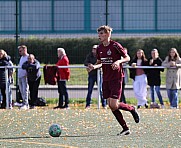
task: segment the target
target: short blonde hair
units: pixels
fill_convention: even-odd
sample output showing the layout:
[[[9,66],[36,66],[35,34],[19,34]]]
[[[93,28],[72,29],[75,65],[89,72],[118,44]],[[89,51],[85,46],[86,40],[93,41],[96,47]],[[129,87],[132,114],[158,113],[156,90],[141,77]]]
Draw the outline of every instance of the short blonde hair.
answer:
[[[105,33],[111,33],[113,30],[110,26],[106,25],[102,25],[104,26],[100,26],[97,30],[97,32],[99,32],[103,30]]]

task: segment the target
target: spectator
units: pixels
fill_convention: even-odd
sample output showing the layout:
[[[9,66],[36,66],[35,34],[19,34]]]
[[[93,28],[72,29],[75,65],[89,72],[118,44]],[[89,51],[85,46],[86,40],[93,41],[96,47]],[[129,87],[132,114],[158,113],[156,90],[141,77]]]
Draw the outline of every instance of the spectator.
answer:
[[[0,85],[1,95],[2,95],[1,97],[2,101],[0,102],[2,102],[0,107],[1,109],[5,109],[6,107],[6,78],[5,73],[6,75],[5,70],[5,68],[0,68]],[[10,62],[10,58],[7,54],[3,49],[0,49],[0,66],[8,66],[10,65],[9,60]]]
[[[19,103],[17,102],[13,105],[18,106],[19,106],[21,110],[22,109],[29,109],[28,95],[29,91],[28,83],[27,78],[27,74],[26,70],[25,70],[21,68],[19,69],[18,70],[18,83],[20,92],[23,100],[22,99],[22,103]],[[27,61],[28,59],[29,54],[27,52],[27,47],[28,46],[22,45],[18,47],[19,51],[19,53],[21,56],[19,63],[19,66],[22,67],[23,63]]]
[[[97,83],[97,71],[96,69],[91,71],[90,72],[88,67],[87,69],[88,73],[88,91],[86,99],[86,109],[89,109],[90,107],[92,93],[95,82]],[[96,56],[96,52],[98,45],[94,45],[92,48],[92,51],[87,55],[85,60],[84,63],[85,66],[89,66],[96,63],[97,59]],[[106,100],[103,98],[101,89],[100,87],[101,100],[103,109],[104,108],[106,108]],[[100,75],[100,79],[102,79],[101,77]]]
[[[128,78],[129,80],[128,75],[128,69],[127,68],[123,68],[124,78],[123,76],[122,89],[121,95],[120,102],[126,103],[126,100],[124,92],[125,86],[127,82],[128,84]],[[122,66],[125,66],[129,65],[128,62],[126,62],[122,64],[124,65]],[[128,51],[127,48],[124,48],[126,55]]]
[[[11,106],[13,106],[12,93],[11,84],[13,84],[13,75],[14,71],[13,68],[9,68],[8,71],[8,91],[9,105],[9,109],[10,109],[14,108]],[[9,57],[7,54],[6,59],[8,62],[8,66],[13,66],[13,64],[11,60],[10,55]],[[3,97],[0,90],[0,103],[1,105],[3,101]]]
[[[170,104],[170,108],[179,108],[178,103],[179,102],[178,97],[178,89],[180,89],[181,87],[181,59],[178,52],[176,48],[171,48],[168,53],[168,55],[163,62],[162,65],[163,66],[167,68],[166,77],[166,85],[167,93],[169,100]]]
[[[150,90],[152,103],[151,103],[150,107],[152,106],[158,108],[159,108],[158,104],[155,101],[154,88],[156,92],[161,105],[161,108],[164,108],[164,105],[161,93],[160,92],[161,78],[160,74],[161,70],[163,73],[164,69],[156,68],[151,68],[153,69],[148,69],[147,77],[148,81],[148,85],[150,86]],[[153,49],[151,52],[151,56],[148,60],[149,67],[150,66],[161,66],[162,64],[162,60],[159,56],[158,50],[157,49]]]
[[[123,110],[128,111],[132,114],[135,121],[137,124],[139,121],[139,117],[134,107],[121,102],[119,102],[120,97],[121,93],[122,79],[123,74],[122,71],[122,63],[126,62],[130,60],[130,58],[125,52],[123,48],[119,43],[114,41],[110,39],[111,37],[112,28],[108,26],[100,26],[97,30],[99,39],[101,43],[97,49],[97,61],[95,65],[89,65],[90,71],[94,69],[96,69],[102,67],[103,71],[103,97],[107,99],[108,104],[113,114],[123,129],[118,135],[123,136],[121,135],[126,135],[130,134],[129,128],[128,127],[124,119],[122,114],[119,109]],[[122,59],[120,58],[123,57]]]
[[[12,109],[13,107],[12,91],[11,85],[14,83],[13,77],[13,73],[16,71],[12,68],[9,68],[8,71],[8,87],[9,101],[9,108]],[[13,64],[11,60],[9,60],[9,66],[13,66]]]
[[[130,63],[130,64],[133,68],[130,69],[130,78],[132,78],[134,80],[133,85],[133,87],[136,99],[138,100],[137,104],[137,108],[141,108],[139,107],[144,106],[147,108],[148,108],[147,99],[146,100],[147,94],[147,82],[146,69],[139,68],[135,68],[135,66],[148,66],[148,62],[146,58],[143,50],[142,49],[138,49],[133,59]]]
[[[3,98],[3,97],[1,93],[1,88],[0,91],[0,107],[1,109]]]
[[[70,79],[70,69],[68,68],[58,68],[58,88],[59,98],[59,102],[57,107],[53,107],[55,108],[53,109],[64,108],[68,109],[69,107],[69,99],[66,85],[66,81]],[[58,57],[59,59],[57,63],[55,64],[58,66],[69,66],[69,60],[64,49],[65,48],[58,48],[57,51]]]
[[[41,78],[40,64],[38,60],[36,60],[34,55],[33,54],[29,54],[28,59],[28,61],[24,62],[22,66],[22,68],[26,70],[27,72],[27,76],[28,82],[30,93],[30,102],[29,100],[30,109],[34,109],[36,105],[36,103],[38,99],[38,90]]]

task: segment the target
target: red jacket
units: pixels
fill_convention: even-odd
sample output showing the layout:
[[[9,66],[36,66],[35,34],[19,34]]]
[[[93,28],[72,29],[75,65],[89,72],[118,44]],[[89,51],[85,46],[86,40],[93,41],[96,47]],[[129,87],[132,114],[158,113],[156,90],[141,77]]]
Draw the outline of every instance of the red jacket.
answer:
[[[58,77],[59,79],[57,80],[69,80],[70,78],[70,69],[68,68],[58,68]],[[65,55],[61,58],[60,58],[56,64],[58,66],[69,66],[69,60],[67,56]]]
[[[57,79],[57,73],[58,69],[57,66],[49,66],[45,65],[43,68],[44,78],[45,84],[56,85]]]

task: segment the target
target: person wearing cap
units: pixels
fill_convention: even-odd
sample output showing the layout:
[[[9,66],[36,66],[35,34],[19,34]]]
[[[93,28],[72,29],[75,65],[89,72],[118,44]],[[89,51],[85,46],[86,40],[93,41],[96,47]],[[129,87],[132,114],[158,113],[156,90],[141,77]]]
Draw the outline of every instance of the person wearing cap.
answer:
[[[91,100],[92,93],[93,89],[95,83],[97,83],[97,69],[90,71],[89,72],[89,68],[87,68],[88,74],[88,91],[86,99],[86,107],[84,108],[88,109],[90,108]],[[84,60],[84,65],[87,66],[93,65],[97,62],[96,53],[96,52],[98,45],[93,45],[91,52],[87,55],[85,61]],[[103,98],[102,93],[102,87],[100,88],[101,92],[100,91],[101,97],[102,107],[105,108],[106,108],[106,100]],[[101,75],[100,78],[101,80]],[[101,82],[100,84],[102,85]]]
[[[66,85],[66,81],[70,79],[70,69],[68,68],[58,68],[58,73],[57,71],[58,76],[58,80],[57,81],[58,85],[59,101],[58,106],[54,107],[54,109],[64,108],[67,109],[69,108],[69,98]],[[58,59],[59,59],[57,63],[56,62],[56,66],[69,66],[69,60],[64,49],[65,48],[58,48],[57,51]]]

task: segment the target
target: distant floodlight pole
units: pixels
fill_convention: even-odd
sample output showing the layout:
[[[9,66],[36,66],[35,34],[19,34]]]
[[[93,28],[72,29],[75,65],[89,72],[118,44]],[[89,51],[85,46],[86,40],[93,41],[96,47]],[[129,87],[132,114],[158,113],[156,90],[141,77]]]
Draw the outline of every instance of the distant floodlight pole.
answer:
[[[18,18],[20,17],[18,17],[19,13],[19,8],[18,10],[19,4],[19,0],[16,0],[16,10],[15,14],[16,18],[16,33],[15,31],[16,44],[15,51],[16,49],[15,56],[15,64],[18,65],[18,55],[19,55],[18,51],[18,47],[19,33],[19,22],[18,24],[19,20]],[[18,86],[17,88],[18,82],[18,69],[16,69],[16,98],[18,98]]]
[[[108,9],[108,0],[104,0],[106,1],[106,13],[105,11],[106,19],[106,25],[108,25],[108,14],[109,16]]]

